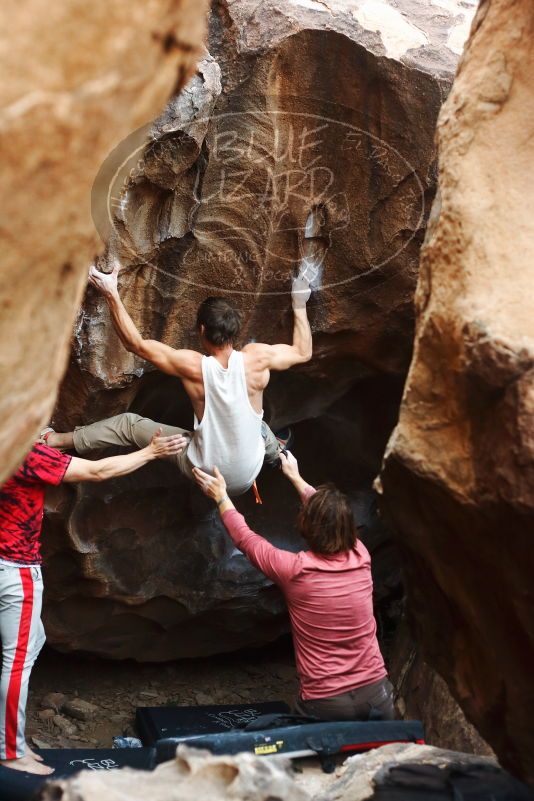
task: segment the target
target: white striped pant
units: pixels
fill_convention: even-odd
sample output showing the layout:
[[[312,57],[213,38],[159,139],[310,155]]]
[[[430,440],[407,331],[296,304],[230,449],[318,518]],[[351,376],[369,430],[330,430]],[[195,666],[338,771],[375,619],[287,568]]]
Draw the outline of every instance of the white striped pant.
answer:
[[[41,619],[43,585],[40,567],[24,567],[9,566],[0,563],[0,635],[2,646],[2,662],[0,686],[0,759],[12,759],[24,756],[25,750],[25,724],[29,677],[33,665],[45,641],[44,629]]]

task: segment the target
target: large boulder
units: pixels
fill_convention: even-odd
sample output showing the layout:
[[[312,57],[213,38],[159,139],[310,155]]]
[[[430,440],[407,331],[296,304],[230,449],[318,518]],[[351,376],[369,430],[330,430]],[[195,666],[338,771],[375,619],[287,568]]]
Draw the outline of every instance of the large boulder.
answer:
[[[63,651],[78,650],[109,657],[154,661],[213,654],[272,641],[289,628],[285,605],[277,590],[234,548],[213,505],[171,465],[159,463],[146,467],[132,475],[102,484],[86,484],[73,488],[65,485],[50,492],[44,538],[46,598],[44,618],[49,644]],[[304,476],[315,485],[331,479],[350,494],[357,519],[365,527],[361,535],[373,554],[376,610],[381,631],[388,637],[395,621],[395,602],[402,595],[399,564],[388,534],[376,513],[376,503],[370,489],[398,409],[401,388],[388,381],[373,380],[361,385],[320,418],[295,425],[296,449]],[[251,492],[236,501],[252,527],[278,546],[294,551],[303,546],[294,526],[298,508],[297,495],[278,470],[266,468],[258,480],[263,504],[257,507]],[[176,398],[187,402],[176,379],[158,379],[157,390],[144,396],[147,405],[134,405],[135,410],[153,416],[179,414]],[[350,451],[358,448],[357,461]]]
[[[209,294],[226,293],[244,311],[243,343],[252,339],[270,342],[290,341],[292,321],[288,292],[292,272],[303,257],[317,270],[316,291],[309,307],[314,337],[314,358],[300,369],[273,376],[265,402],[271,425],[296,424],[298,456],[309,481],[336,480],[348,491],[368,528],[378,532],[370,486],[396,418],[401,386],[411,356],[413,294],[428,205],[434,190],[434,131],[439,107],[450,85],[457,58],[459,29],[464,30],[470,11],[464,5],[426,8],[407,2],[394,9],[382,2],[351,5],[307,2],[260,5],[242,0],[214,6],[210,27],[210,51],[192,82],[151,126],[147,148],[140,152],[137,135],[120,144],[103,166],[92,198],[96,221],[109,246],[100,266],[119,256],[123,266],[120,289],[127,308],[143,333],[178,347],[198,347],[194,323],[197,304]],[[274,639],[287,625],[281,598],[233,549],[213,510],[173,468],[159,465],[103,487],[86,486],[56,498],[48,524],[46,625],[50,644],[63,649],[80,649],[115,657],[162,659],[228,650]],[[59,431],[127,410],[189,429],[193,411],[179,383],[126,352],[114,334],[105,302],[90,290],[78,318],[73,355],[54,418]],[[256,510],[249,496],[238,503],[260,532],[292,549],[300,546],[292,525],[297,505],[278,472],[259,477],[264,506]],[[377,588],[387,596],[399,591],[398,568],[379,535],[375,550],[381,550]]]
[[[395,687],[395,696],[396,708],[402,718],[422,720],[426,741],[440,748],[486,756],[494,756],[493,751],[483,739],[472,724],[467,721],[461,708],[451,694],[444,680],[423,658],[420,649],[412,638],[404,618],[396,627],[394,640],[389,659],[389,676]]]
[[[59,3],[7,0],[1,5],[0,64],[3,79],[0,91],[0,147],[3,153],[0,192],[2,197],[0,291],[0,485],[20,462],[53,409],[59,383],[66,365],[75,314],[81,299],[88,262],[100,245],[91,217],[90,192],[96,173],[112,146],[157,114],[172,93],[189,79],[197,63],[204,38],[207,0],[113,0],[63,0]]]
[[[532,801],[534,796],[529,788],[503,770],[494,759],[424,745],[395,743],[375,749],[363,754],[350,757],[346,762],[339,778],[313,796],[313,801],[387,801],[394,799],[398,801],[454,801],[465,798],[491,799],[491,801]]]
[[[534,652],[532,535],[534,530],[534,318],[531,301],[534,284],[534,233],[531,168],[534,158],[534,53],[531,46],[534,10],[529,0],[486,0],[478,10],[471,37],[451,93],[441,113],[438,131],[440,153],[439,192],[423,252],[417,298],[418,319],[415,351],[403,399],[399,423],[390,442],[382,478],[386,509],[399,534],[405,561],[413,621],[427,661],[441,673],[467,715],[509,769],[534,782],[534,694],[531,683]]]

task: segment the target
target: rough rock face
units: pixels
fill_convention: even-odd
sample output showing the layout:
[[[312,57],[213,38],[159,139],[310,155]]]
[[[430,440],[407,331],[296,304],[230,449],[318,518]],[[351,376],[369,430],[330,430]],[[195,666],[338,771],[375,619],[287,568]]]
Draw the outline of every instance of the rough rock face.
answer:
[[[45,620],[48,642],[61,650],[81,650],[116,658],[132,657],[144,662],[216,653],[269,642],[288,629],[284,603],[278,592],[233,547],[211,503],[172,466],[160,463],[148,466],[137,473],[105,484],[86,484],[75,489],[65,486],[51,492],[44,539],[45,546],[47,601]],[[388,535],[376,514],[374,498],[369,488],[394,423],[401,388],[391,380],[366,382],[332,406],[327,414],[296,426],[297,452],[304,475],[315,485],[331,479],[351,495],[357,519],[367,527],[361,536],[373,553],[377,611],[381,633],[389,636],[396,599],[402,595],[399,564]],[[295,550],[303,546],[293,526],[298,507],[296,495],[277,470],[265,469],[258,480],[264,506],[256,507],[251,492],[237,501],[252,526],[277,545]],[[171,402],[181,397],[177,380],[157,378],[153,396],[146,384],[145,404],[134,403],[133,409],[154,417],[164,409],[169,420],[181,410]],[[358,451],[358,459],[345,451],[348,437]]]
[[[0,190],[2,198],[0,292],[0,484],[12,472],[51,413],[67,359],[73,321],[80,300],[88,263],[99,244],[91,218],[89,199],[92,182],[108,150],[132,130],[149,121],[160,110],[172,92],[184,84],[196,66],[204,34],[207,3],[190,0],[95,1],[71,0],[51,4],[40,0],[6,0],[1,5],[0,64],[4,78],[0,92],[0,145],[3,156]]]
[[[467,721],[463,712],[451,694],[444,680],[422,658],[420,650],[411,637],[405,619],[396,628],[394,645],[389,661],[389,674],[396,690],[396,706],[401,718],[422,720],[424,727],[426,741],[440,748],[488,756],[494,756],[493,752],[474,727]]]
[[[110,241],[109,253],[122,261],[121,294],[142,332],[177,347],[198,347],[194,327],[197,304],[209,294],[228,292],[245,314],[242,340],[289,341],[292,325],[288,292],[292,272],[303,256],[314,262],[316,291],[309,307],[314,336],[315,358],[301,369],[273,376],[266,399],[266,413],[273,426],[298,422],[296,451],[309,481],[338,480],[352,495],[376,530],[369,489],[398,409],[399,390],[411,353],[413,291],[428,202],[433,193],[434,127],[457,60],[457,27],[466,24],[469,10],[401,4],[403,12],[382,2],[326,5],[310,2],[259,5],[241,1],[215,7],[210,28],[210,51],[194,80],[154,124],[140,163],[137,139],[121,144],[103,167],[92,203],[99,228]],[[286,624],[281,599],[230,545],[211,509],[174,469],[158,466],[104,487],[83,487],[57,501],[48,526],[48,591],[46,620],[49,642],[60,648],[89,650],[104,655],[153,659],[218,652],[273,639]],[[192,409],[178,382],[162,376],[124,350],[113,333],[105,303],[89,291],[78,321],[74,354],[54,419],[59,431],[128,409],[190,429]],[[300,546],[291,525],[297,505],[278,474],[272,473],[259,479],[265,505],[254,511],[249,497],[238,504],[262,533],[291,548]],[[390,596],[398,592],[398,571],[391,567],[388,581],[380,591]],[[388,550],[380,545],[386,565],[392,565]]]
[[[390,442],[383,477],[386,508],[399,533],[405,559],[413,619],[428,662],[440,672],[467,715],[509,769],[534,782],[534,757],[532,667],[534,656],[533,594],[531,543],[534,521],[534,321],[530,300],[534,286],[534,228],[531,211],[533,191],[529,171],[534,159],[533,49],[534,10],[530,1],[492,0],[481,4],[452,92],[441,114],[438,130],[440,153],[440,201],[436,201],[423,253],[417,297],[418,320],[415,351],[404,396],[399,424]]]

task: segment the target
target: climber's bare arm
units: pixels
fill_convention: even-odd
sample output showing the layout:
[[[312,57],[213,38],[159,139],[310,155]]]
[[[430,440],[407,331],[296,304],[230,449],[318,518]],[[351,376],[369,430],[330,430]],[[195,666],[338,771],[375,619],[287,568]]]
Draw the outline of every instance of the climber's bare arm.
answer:
[[[312,357],[312,335],[306,309],[306,305],[310,292],[308,284],[297,279],[293,282],[292,301],[294,317],[293,340],[291,345],[284,344],[272,345],[253,343],[246,346],[243,350],[259,359],[262,369],[282,371],[295,365],[309,361]]]
[[[123,304],[118,292],[117,279],[120,266],[116,263],[112,272],[108,274],[103,273],[92,266],[89,275],[89,281],[106,299],[109,307],[115,329],[126,350],[150,362],[163,372],[180,378],[194,381],[201,378],[201,354],[191,350],[183,349],[175,349],[156,340],[143,338]]]

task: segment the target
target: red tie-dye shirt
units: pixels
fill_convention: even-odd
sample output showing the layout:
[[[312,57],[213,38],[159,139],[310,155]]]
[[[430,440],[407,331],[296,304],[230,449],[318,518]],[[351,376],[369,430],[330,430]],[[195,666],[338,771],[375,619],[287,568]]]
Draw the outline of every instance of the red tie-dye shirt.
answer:
[[[41,563],[40,544],[46,485],[59,485],[64,477],[72,457],[46,445],[38,443],[32,449],[16,472],[0,489],[0,559],[23,565]]]

